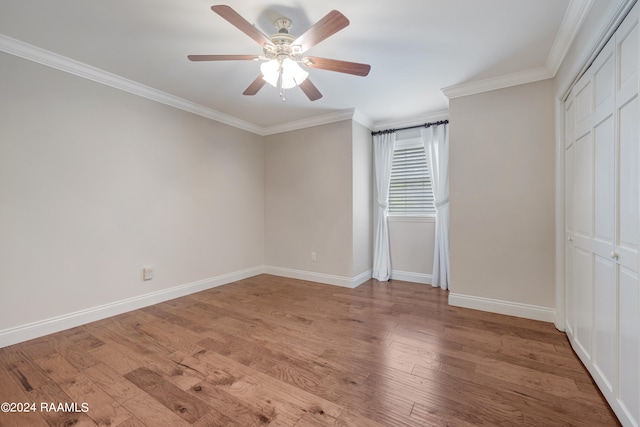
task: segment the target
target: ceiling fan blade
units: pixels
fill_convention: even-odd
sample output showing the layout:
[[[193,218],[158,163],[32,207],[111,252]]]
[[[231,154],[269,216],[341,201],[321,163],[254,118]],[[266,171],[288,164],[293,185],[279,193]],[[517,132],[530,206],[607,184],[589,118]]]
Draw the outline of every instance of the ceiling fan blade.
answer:
[[[216,13],[240,30],[246,34],[262,46],[266,44],[272,45],[272,43],[268,36],[263,33],[245,19],[229,6],[225,5],[215,5],[210,8]]]
[[[301,89],[309,99],[309,100],[314,101],[322,98],[322,95],[313,83],[307,77],[299,86]]]
[[[249,96],[257,94],[257,93],[266,83],[266,82],[263,78],[262,74],[261,74],[251,83],[243,93],[243,95],[249,95]]]
[[[255,55],[188,55],[188,59],[192,61],[216,61],[237,60],[255,60],[260,58]]]
[[[302,52],[306,51],[317,44],[349,25],[349,21],[343,14],[336,10],[332,10],[320,20],[311,27],[294,41],[294,44],[302,46]]]
[[[371,68],[371,66],[367,64],[358,63],[339,60],[315,57],[306,57],[303,63],[311,68],[315,68],[361,76],[367,76]],[[307,59],[311,61],[306,61]]]

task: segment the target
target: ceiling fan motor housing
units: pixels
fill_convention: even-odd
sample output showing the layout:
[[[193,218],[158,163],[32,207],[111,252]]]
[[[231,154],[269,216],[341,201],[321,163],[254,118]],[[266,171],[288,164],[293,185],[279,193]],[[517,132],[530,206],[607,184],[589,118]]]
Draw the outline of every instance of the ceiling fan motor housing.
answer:
[[[284,17],[279,17],[274,23],[277,33],[270,36],[270,39],[273,45],[264,44],[263,49],[266,59],[277,59],[282,60],[286,58],[289,58],[295,61],[299,61],[302,60],[302,46],[293,44],[296,39],[297,38],[289,33],[292,26],[291,20]]]
[[[275,26],[278,33],[284,33],[288,34],[290,31],[292,27],[292,21],[289,19],[285,17],[280,17],[274,21],[274,26]]]

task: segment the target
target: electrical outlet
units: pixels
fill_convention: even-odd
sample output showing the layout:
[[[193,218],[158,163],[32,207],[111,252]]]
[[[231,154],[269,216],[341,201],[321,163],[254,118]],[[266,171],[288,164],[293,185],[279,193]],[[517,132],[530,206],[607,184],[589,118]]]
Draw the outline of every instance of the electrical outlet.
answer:
[[[144,281],[151,280],[153,277],[153,268],[151,267],[143,267],[143,279]]]
[[[316,260],[316,252],[312,252],[311,255],[311,260],[312,262],[316,262],[317,258]]]

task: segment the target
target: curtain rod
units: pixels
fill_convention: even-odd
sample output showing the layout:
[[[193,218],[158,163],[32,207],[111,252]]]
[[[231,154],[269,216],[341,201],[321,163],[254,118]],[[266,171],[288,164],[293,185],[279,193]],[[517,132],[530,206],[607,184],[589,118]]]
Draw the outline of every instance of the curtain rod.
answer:
[[[443,120],[439,121],[427,123],[426,123],[419,125],[412,126],[394,129],[390,129],[377,131],[372,131],[371,134],[375,136],[375,135],[392,133],[403,130],[413,129],[425,127],[426,128],[436,125],[447,124],[449,123],[449,120]]]

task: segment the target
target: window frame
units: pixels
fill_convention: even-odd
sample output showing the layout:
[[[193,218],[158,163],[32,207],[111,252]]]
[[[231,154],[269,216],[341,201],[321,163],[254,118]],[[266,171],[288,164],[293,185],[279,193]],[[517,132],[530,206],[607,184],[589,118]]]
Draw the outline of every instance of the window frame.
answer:
[[[435,205],[433,207],[433,212],[425,212],[419,213],[413,212],[409,213],[395,212],[391,212],[389,208],[387,214],[389,219],[395,222],[403,221],[408,222],[430,222],[436,219]],[[393,157],[395,158],[395,153],[397,149],[403,149],[420,147],[425,149],[425,157],[427,154],[421,136],[410,136],[412,137],[399,138],[395,140]],[[432,195],[433,193],[432,175],[429,167],[428,158],[427,160],[427,172],[428,176]],[[391,192],[389,188],[389,197]],[[390,186],[391,184],[391,178],[390,180]]]

